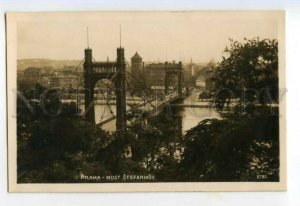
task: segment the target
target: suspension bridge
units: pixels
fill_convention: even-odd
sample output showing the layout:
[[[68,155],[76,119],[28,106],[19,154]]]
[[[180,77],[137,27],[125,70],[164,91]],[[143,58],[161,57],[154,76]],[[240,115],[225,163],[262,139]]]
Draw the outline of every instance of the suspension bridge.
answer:
[[[104,130],[117,131],[125,131],[129,122],[127,118],[128,114],[137,109],[146,113],[149,115],[154,115],[160,112],[163,108],[179,99],[183,98],[182,88],[183,78],[183,72],[182,63],[174,64],[166,64],[164,69],[165,75],[164,85],[165,89],[163,93],[159,93],[151,88],[147,84],[130,73],[126,69],[131,67],[124,55],[124,50],[121,46],[117,48],[117,59],[114,61],[97,61],[93,58],[92,49],[88,46],[84,51],[84,58],[75,69],[76,71],[81,64],[83,65],[84,93],[84,99],[85,119],[96,126],[101,126]],[[107,79],[114,83],[114,92],[115,96],[113,100],[109,98],[103,99],[100,101],[107,106],[106,107],[101,116],[100,123],[96,124],[95,119],[95,110],[94,106],[98,103],[94,96],[96,82],[103,79]],[[170,80],[173,75],[177,75],[177,90],[169,92]],[[104,113],[106,112],[110,113],[111,117],[104,119]],[[113,111],[110,106],[112,104],[116,105],[116,112]],[[135,89],[138,83],[140,89],[135,92],[140,94],[134,94]],[[135,85],[131,83],[135,81]]]

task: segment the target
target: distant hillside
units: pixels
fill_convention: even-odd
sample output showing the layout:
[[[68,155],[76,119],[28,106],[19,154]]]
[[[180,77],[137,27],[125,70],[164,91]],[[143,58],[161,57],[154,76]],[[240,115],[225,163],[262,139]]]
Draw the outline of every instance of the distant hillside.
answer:
[[[154,63],[165,63],[165,61],[144,61],[144,62],[146,65]],[[205,66],[209,63],[205,62],[194,62],[197,66],[202,66],[200,67]],[[189,62],[183,62],[182,61],[183,65],[188,65],[191,63]],[[169,61],[169,63],[172,63],[172,61]],[[175,62],[178,63],[178,61]]]
[[[83,61],[81,65],[80,62],[82,61],[80,60],[63,60],[45,59],[20,59],[18,60],[17,61],[17,69],[22,71],[29,67],[51,67],[54,69],[61,69],[65,67],[63,66],[72,66],[76,67],[80,64],[80,66],[82,69],[83,65],[82,67]],[[197,66],[203,67],[207,65],[209,63],[196,63]],[[147,65],[153,63],[157,63],[159,62],[147,61],[144,63]],[[183,63],[183,65],[187,65],[190,63]],[[159,63],[163,63],[165,62],[161,62]]]
[[[82,60],[61,60],[43,59],[19,59],[21,60],[17,60],[17,69],[19,70],[23,70],[29,67],[51,67],[54,69],[60,69],[64,67],[65,66],[74,66],[74,67],[78,66],[81,61]],[[80,66],[82,67],[82,63]]]

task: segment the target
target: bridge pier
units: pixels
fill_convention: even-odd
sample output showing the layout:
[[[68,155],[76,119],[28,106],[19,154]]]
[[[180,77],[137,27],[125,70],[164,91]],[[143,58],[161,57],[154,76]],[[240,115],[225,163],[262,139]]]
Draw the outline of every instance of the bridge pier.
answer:
[[[177,75],[177,90],[179,95],[181,96],[182,94],[182,70],[183,70],[182,66],[182,62],[180,61],[179,63],[174,65],[174,63],[170,65],[169,64],[168,62],[165,62],[165,82],[164,80],[165,91],[166,95],[168,92],[169,84],[171,76],[172,75],[174,74]]]

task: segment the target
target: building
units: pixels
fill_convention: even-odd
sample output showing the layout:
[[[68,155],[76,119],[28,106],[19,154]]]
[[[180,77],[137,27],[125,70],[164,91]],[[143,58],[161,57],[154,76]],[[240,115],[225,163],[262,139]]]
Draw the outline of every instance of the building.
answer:
[[[144,69],[142,59],[142,57],[136,52],[132,58],[131,59],[131,73],[135,80],[132,82],[135,83],[137,85],[142,82],[144,82]]]
[[[218,64],[216,63],[214,59],[212,59],[199,73],[198,80],[200,76],[202,81],[203,79],[205,82],[205,90],[209,91],[213,91],[215,88],[215,84],[213,78],[214,78],[216,69]]]
[[[166,83],[168,85],[168,89],[174,89],[178,87],[181,87],[181,80],[178,79],[178,69],[182,70],[182,64],[181,62],[177,63],[176,64],[174,60],[173,62],[157,63],[153,63],[145,66],[145,74],[147,86],[153,89],[159,90],[163,90],[166,89],[165,87]]]
[[[74,74],[76,68],[73,66],[64,66],[64,67],[61,72],[62,72],[63,75],[70,75]]]
[[[163,63],[153,63],[148,65],[147,65],[145,69],[146,71],[146,80],[147,86],[153,89],[159,89],[163,90],[164,89],[165,81],[165,64]]]
[[[31,88],[35,87],[36,84],[39,83],[43,70],[41,68],[35,67],[27,67],[23,72],[20,70],[17,71],[17,86],[18,90],[23,90],[25,91]]]
[[[65,75],[59,74],[61,75],[56,75],[52,77],[50,83],[51,87],[68,88],[77,88],[78,86],[78,76],[72,75]]]
[[[215,84],[213,80],[213,78],[215,74],[215,69],[211,67],[207,70],[206,74],[205,79],[206,90],[211,91],[213,91],[215,88]]]
[[[28,82],[29,83],[33,84],[37,83],[40,78],[41,72],[42,74],[42,70],[41,68],[33,67],[29,67],[24,70],[24,80]]]
[[[195,77],[195,72],[196,64],[192,62],[194,61],[191,59],[190,63],[188,65],[188,72],[189,76],[193,77],[194,75]]]
[[[25,79],[24,75],[24,71],[20,70],[17,70],[17,80],[19,81],[23,81]]]
[[[51,77],[49,76],[41,76],[38,82],[42,85],[46,87],[49,87],[51,84]]]
[[[202,78],[199,77],[196,81],[196,86],[201,89],[204,90],[206,87],[206,80]]]

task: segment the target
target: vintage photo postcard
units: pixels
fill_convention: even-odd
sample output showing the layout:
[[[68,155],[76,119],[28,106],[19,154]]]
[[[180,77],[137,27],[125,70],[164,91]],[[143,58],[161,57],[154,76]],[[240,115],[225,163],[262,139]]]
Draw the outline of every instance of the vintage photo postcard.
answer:
[[[285,84],[285,11],[155,11],[107,12],[60,12],[6,13],[7,66],[8,174],[9,192],[90,192],[197,191],[286,191]]]

